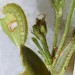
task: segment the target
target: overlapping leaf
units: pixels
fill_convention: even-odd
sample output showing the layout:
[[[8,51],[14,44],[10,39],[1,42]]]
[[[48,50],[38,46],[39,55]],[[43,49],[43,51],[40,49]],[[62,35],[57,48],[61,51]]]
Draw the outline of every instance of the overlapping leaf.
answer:
[[[25,67],[25,72],[21,75],[52,75],[50,73],[43,62],[42,61],[32,50],[24,46],[21,46],[21,55],[23,63],[23,64]]]

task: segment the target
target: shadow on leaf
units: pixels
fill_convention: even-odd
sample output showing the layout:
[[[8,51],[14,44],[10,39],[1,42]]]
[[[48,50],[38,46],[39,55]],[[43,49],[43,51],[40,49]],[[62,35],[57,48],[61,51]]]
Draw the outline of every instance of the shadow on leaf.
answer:
[[[42,61],[32,50],[24,46],[21,46],[21,55],[23,64],[25,68],[25,72],[21,75],[52,75],[50,73],[43,62]]]

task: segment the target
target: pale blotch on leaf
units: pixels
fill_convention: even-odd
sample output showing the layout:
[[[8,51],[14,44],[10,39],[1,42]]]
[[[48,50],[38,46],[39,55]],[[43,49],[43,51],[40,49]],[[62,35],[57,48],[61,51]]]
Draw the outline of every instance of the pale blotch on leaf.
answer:
[[[14,20],[9,23],[8,26],[9,31],[12,32],[17,28],[17,23],[15,18]]]

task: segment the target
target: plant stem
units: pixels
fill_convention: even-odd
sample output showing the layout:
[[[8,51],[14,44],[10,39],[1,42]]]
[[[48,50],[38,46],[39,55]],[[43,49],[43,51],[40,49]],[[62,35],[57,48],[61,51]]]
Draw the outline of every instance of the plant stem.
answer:
[[[52,64],[52,56],[50,54],[49,49],[47,44],[46,37],[44,41],[41,41],[44,51],[47,57],[49,63],[47,64],[50,65]]]
[[[44,53],[43,49],[41,47],[36,38],[33,37],[32,40],[38,48],[40,53],[43,55]]]
[[[32,40],[38,48],[40,53],[44,58],[46,60],[47,60],[47,59],[43,50],[38,42],[36,38],[33,37]],[[47,62],[48,61],[46,61],[46,62]]]
[[[41,41],[43,46],[44,50],[42,49],[36,38],[33,37],[32,40],[38,48],[40,53],[44,58],[46,66],[48,67],[48,64],[49,66],[52,62],[51,56],[48,50],[48,47],[46,41],[45,42],[45,43]]]
[[[56,52],[55,48],[57,47],[57,43],[59,30],[60,23],[62,15],[63,5],[64,7],[65,0],[60,0],[62,1],[58,0],[55,0],[55,2],[53,2],[54,7],[55,11],[56,18],[55,27],[54,38],[53,45],[52,56],[54,57]]]
[[[71,21],[72,16],[75,4],[75,0],[72,0],[72,1],[69,12],[67,18],[65,30],[62,38],[60,43],[55,57],[58,58],[59,55],[61,50],[62,50],[63,45],[67,35],[68,35],[69,30]]]
[[[55,56],[55,52],[56,52],[54,48],[57,46],[58,33],[59,32],[60,20],[61,16],[59,17],[57,13],[56,15],[56,20],[55,27],[54,38],[53,45],[52,56],[54,57]]]

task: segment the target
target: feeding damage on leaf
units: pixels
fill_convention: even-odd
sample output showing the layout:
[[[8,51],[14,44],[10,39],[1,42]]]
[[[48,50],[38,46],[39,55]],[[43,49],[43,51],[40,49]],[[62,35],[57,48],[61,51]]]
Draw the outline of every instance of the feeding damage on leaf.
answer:
[[[13,32],[17,27],[16,19],[15,19],[8,24],[8,28],[10,32]]]
[[[13,42],[14,42],[19,48],[21,44],[22,46],[25,42],[27,38],[28,30],[28,28],[26,16],[24,12],[21,8],[21,7],[16,4],[12,3],[8,4],[7,5],[3,7],[3,12],[5,15],[5,16],[2,20],[1,18],[1,23],[2,27],[5,32],[10,38],[10,40],[11,38]]]
[[[36,36],[32,38],[32,40],[38,48],[40,53],[44,59],[44,64],[42,61],[32,50],[25,46],[24,45],[26,41],[28,32],[28,27],[27,20],[26,16],[24,12],[20,6],[14,3],[7,4],[7,5],[3,7],[3,12],[5,15],[5,17],[1,19],[0,20],[1,25],[4,31],[15,44],[19,47],[20,51],[23,64],[24,68],[25,68],[24,73],[20,74],[21,75],[63,75],[68,65],[72,55],[75,50],[75,31],[74,29],[72,33],[71,34],[71,40],[70,38],[67,42],[67,37],[69,30],[71,22],[73,12],[75,5],[75,0],[72,0],[72,2],[68,13],[67,20],[66,20],[64,33],[60,42],[58,46],[57,42],[58,44],[58,38],[59,28],[61,24],[61,20],[63,13],[62,15],[63,11],[63,7],[65,2],[65,0],[52,0],[54,6],[56,19],[55,26],[54,39],[53,43],[52,56],[51,54],[49,50],[49,49],[46,38],[47,30],[47,28],[45,19],[46,15],[44,13],[43,15],[44,17],[40,19],[41,18],[36,18],[36,23],[37,24],[33,25],[33,34]],[[42,14],[38,15],[39,16]]]

